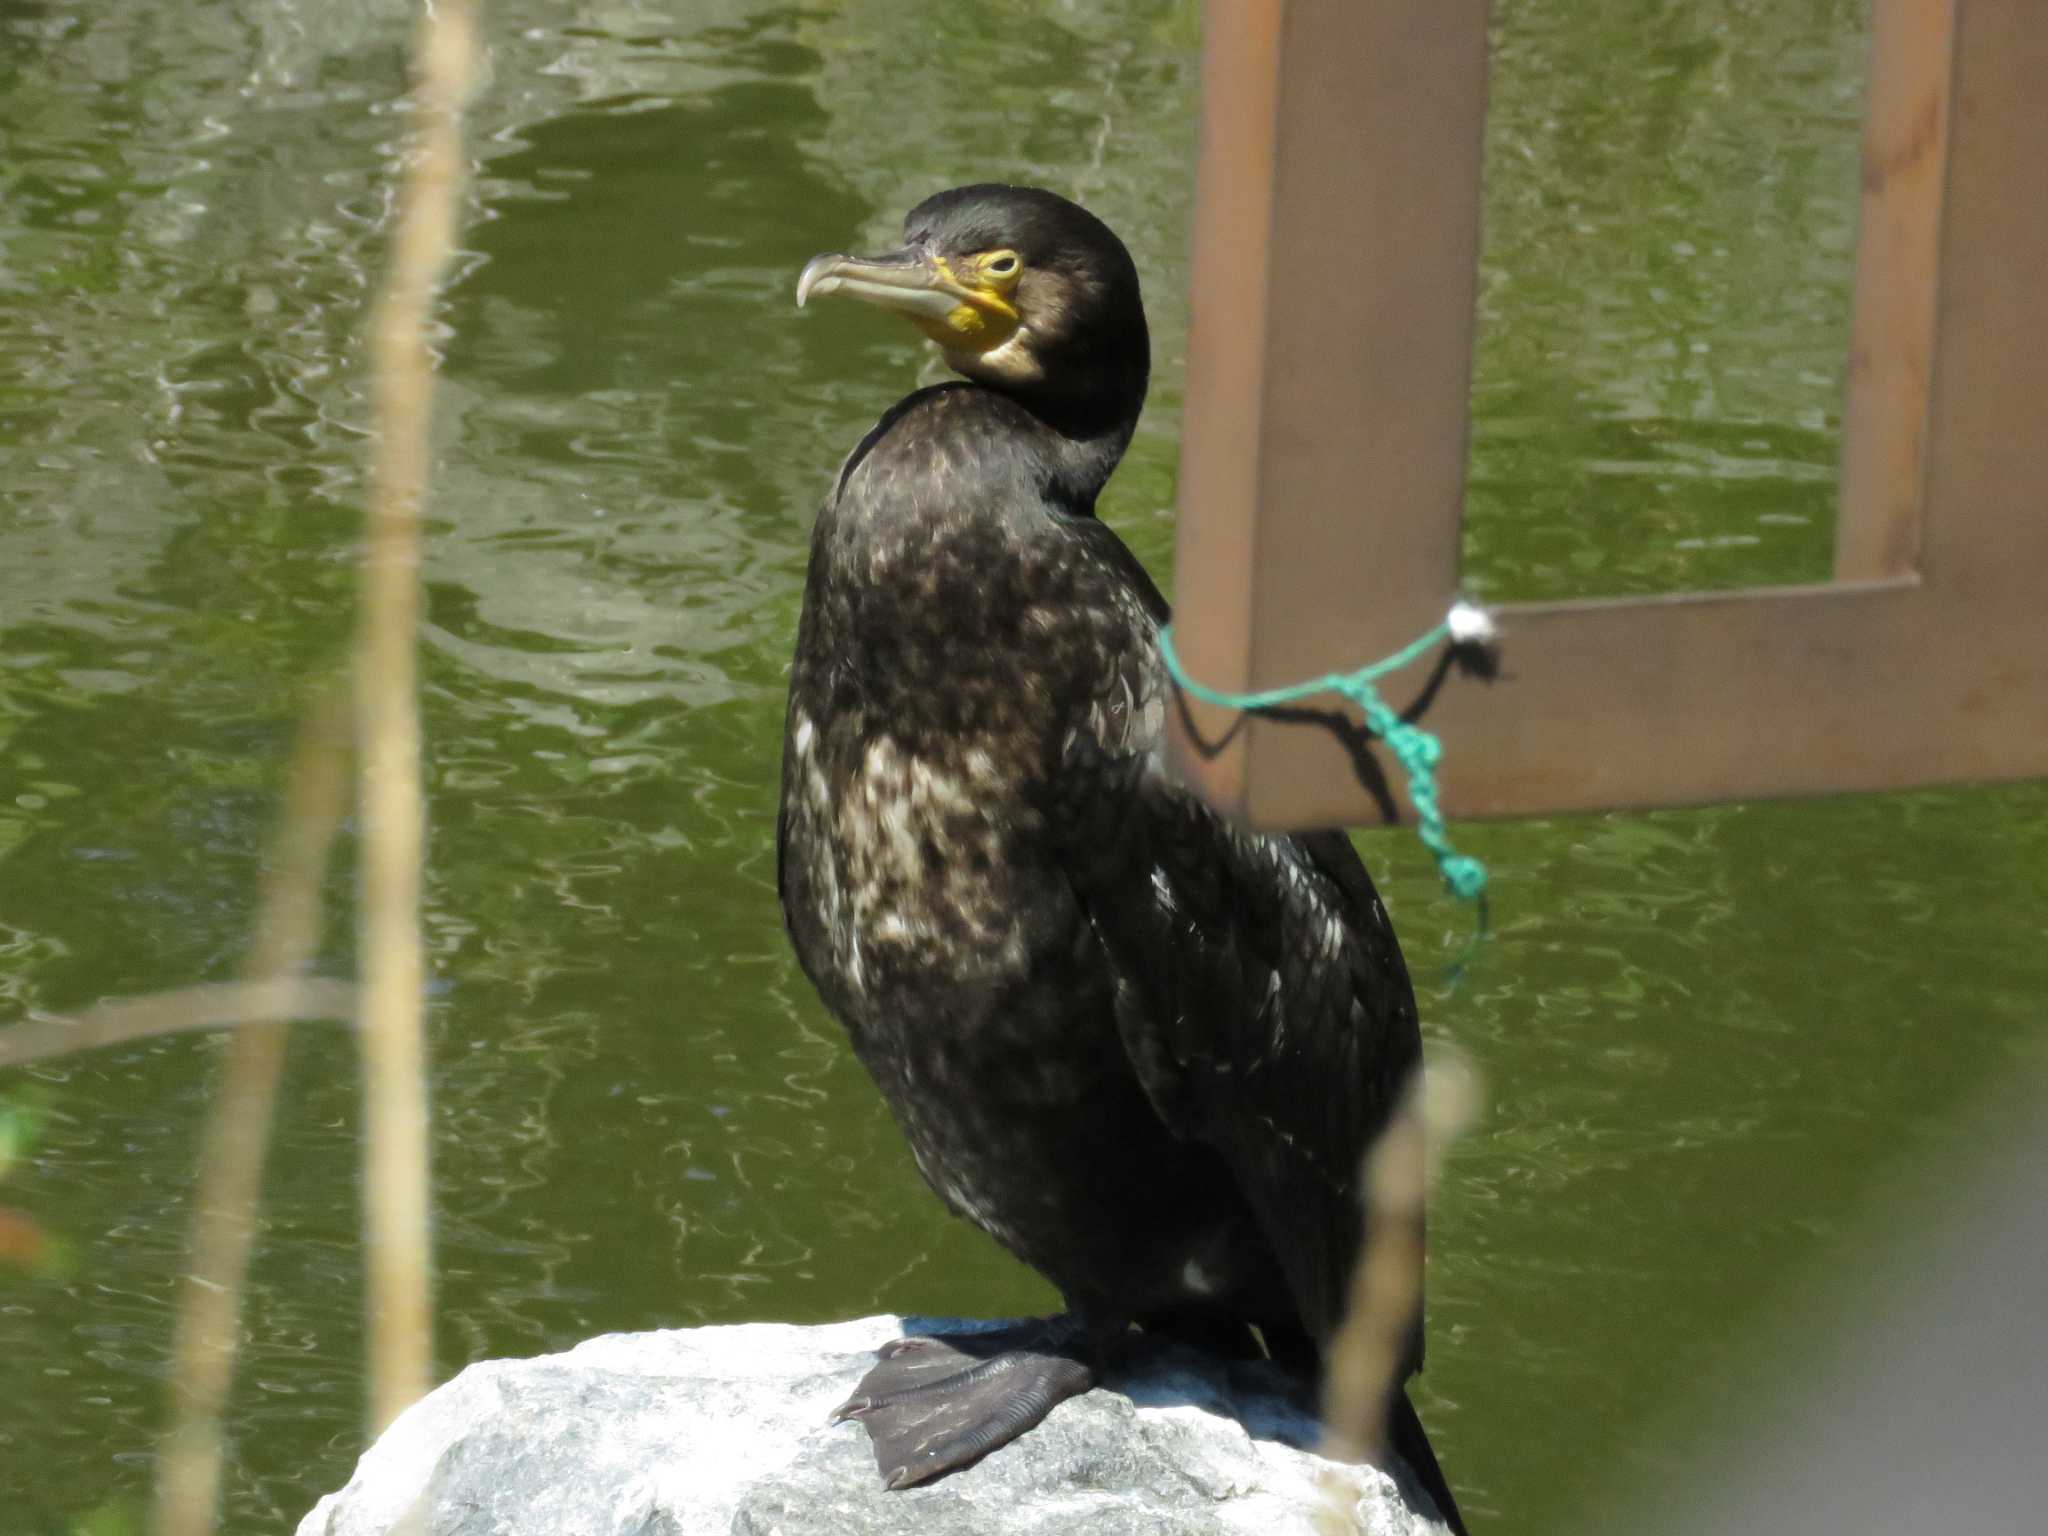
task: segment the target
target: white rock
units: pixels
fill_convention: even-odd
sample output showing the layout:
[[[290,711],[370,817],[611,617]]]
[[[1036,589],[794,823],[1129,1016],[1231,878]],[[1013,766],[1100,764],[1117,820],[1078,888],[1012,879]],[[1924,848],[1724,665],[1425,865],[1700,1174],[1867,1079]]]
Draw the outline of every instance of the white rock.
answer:
[[[958,1536],[985,1533],[1159,1533],[1163,1536],[1271,1536],[1310,1529],[1387,1536],[1442,1536],[1423,1498],[1376,1469],[1327,1462],[1302,1449],[1317,1431],[1269,1367],[1219,1361],[1173,1346],[1156,1347],[1106,1387],[1060,1405],[1039,1428],[972,1467],[919,1489],[885,1493],[860,1426],[826,1422],[871,1361],[873,1349],[906,1330],[906,1320],[884,1316],[816,1328],[761,1324],[599,1337],[561,1355],[475,1364],[401,1415],[361,1460],[351,1481],[304,1517],[297,1536],[378,1536],[403,1529],[424,1536]],[[980,1325],[910,1319],[909,1332]]]

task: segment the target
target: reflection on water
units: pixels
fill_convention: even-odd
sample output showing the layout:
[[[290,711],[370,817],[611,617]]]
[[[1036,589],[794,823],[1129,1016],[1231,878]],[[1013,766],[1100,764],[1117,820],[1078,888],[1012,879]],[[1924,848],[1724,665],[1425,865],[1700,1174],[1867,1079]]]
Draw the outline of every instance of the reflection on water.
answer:
[[[1033,180],[1083,195],[1129,238],[1146,278],[1158,357],[1155,398],[1107,510],[1156,572],[1170,556],[1197,23],[1191,0],[1016,6],[538,4],[493,4],[493,78],[471,121],[479,165],[447,327],[425,657],[434,843],[429,888],[442,1363],[560,1347],[595,1331],[710,1320],[1045,1307],[1045,1288],[939,1209],[787,954],[773,903],[772,802],[784,674],[811,511],[844,450],[927,363],[908,335],[857,311],[794,312],[793,275],[812,251],[882,242],[917,196],[970,176]],[[409,3],[303,8],[233,2],[0,14],[0,670],[0,1016],[233,974],[297,699],[347,636],[364,419],[358,344],[388,214]],[[1923,1135],[2015,1050],[2034,1009],[2045,798],[2026,789],[1471,828],[1498,875],[1497,935],[1466,986],[1425,1006],[1488,1070],[1491,1116],[1454,1155],[1435,1225],[1428,1415],[1470,1510],[1558,1530],[1605,1467],[1658,1458],[1643,1411],[1720,1354],[1786,1269],[1822,1251],[1876,1160]],[[1803,5],[1500,6],[1472,495],[1472,558],[1486,590],[1518,596],[1817,577],[1825,569],[1853,197],[1859,9]],[[144,1490],[197,1135],[219,1043],[174,1038],[37,1069],[51,1123],[0,1193],[71,1241],[70,1275],[0,1280],[0,1536],[49,1528]],[[354,1218],[357,1112],[348,1039],[312,1026],[295,1038],[235,1407],[230,1528],[274,1531],[347,1473],[363,1413]],[[1369,841],[1422,975],[1464,935],[1400,836]],[[343,872],[322,964],[350,963]]]
[[[1477,585],[1491,595],[1526,599],[1826,579],[1830,565],[1841,373],[1847,352],[1847,276],[1853,247],[1865,6],[1836,0],[1781,6],[1597,0],[1496,6],[1468,536]]]

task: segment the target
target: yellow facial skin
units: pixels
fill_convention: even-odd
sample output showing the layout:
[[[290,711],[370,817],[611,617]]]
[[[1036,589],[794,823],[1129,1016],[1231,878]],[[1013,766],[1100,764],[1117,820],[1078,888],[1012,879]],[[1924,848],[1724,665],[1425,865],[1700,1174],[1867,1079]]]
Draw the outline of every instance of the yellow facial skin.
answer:
[[[960,301],[943,317],[915,314],[910,317],[926,335],[950,352],[984,354],[1006,343],[1021,326],[1022,316],[1010,300],[1024,268],[1016,252],[1005,249],[979,253],[954,262],[940,256],[931,259],[942,287]]]

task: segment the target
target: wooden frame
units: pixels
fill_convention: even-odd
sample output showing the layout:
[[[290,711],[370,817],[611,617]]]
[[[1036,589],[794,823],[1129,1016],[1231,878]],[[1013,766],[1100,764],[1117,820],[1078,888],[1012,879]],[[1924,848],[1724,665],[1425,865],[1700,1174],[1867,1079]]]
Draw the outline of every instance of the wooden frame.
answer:
[[[1446,738],[1442,804],[1454,816],[1518,814],[2048,776],[2048,155],[2048,5],[2039,0],[1875,0],[1834,583],[1628,600],[1518,604],[1499,609],[1508,678],[1490,685],[1453,675],[1432,705],[1429,724]],[[1485,0],[1220,0],[1209,7],[1192,280],[1194,319],[1182,450],[1176,643],[1190,674],[1223,690],[1256,690],[1352,667],[1392,651],[1442,618],[1458,587],[1486,62]],[[1301,826],[1370,820],[1381,806],[1333,714],[1245,717],[1189,698],[1172,726],[1175,765],[1220,807],[1260,825]],[[1299,281],[1336,250],[1370,285]]]

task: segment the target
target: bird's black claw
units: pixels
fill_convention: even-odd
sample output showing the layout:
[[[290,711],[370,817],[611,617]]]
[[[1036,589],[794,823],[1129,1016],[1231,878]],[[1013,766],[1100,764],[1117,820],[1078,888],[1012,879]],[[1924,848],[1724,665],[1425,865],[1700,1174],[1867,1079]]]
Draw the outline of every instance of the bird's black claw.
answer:
[[[873,1405],[872,1399],[865,1395],[855,1395],[833,1408],[828,1416],[828,1422],[835,1423],[858,1417],[868,1411]]]

